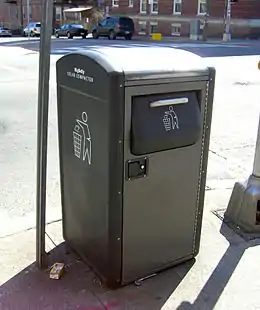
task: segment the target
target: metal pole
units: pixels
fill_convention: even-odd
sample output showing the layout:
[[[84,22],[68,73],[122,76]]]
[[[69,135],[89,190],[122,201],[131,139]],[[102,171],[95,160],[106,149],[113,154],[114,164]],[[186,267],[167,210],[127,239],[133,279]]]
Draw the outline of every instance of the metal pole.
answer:
[[[53,12],[52,25],[52,29],[54,29],[56,28],[56,0],[54,0],[53,3]],[[52,30],[52,34],[54,34],[53,30]]]
[[[253,168],[253,175],[258,178],[260,178],[260,118],[259,116],[259,120],[258,131],[256,144],[255,153]]]
[[[21,22],[21,31],[23,31],[23,0],[21,0],[20,4],[20,8]]]
[[[48,127],[48,116],[49,94],[50,57],[51,45],[52,22],[53,10],[53,0],[44,0],[43,3],[40,45],[39,68],[38,97],[38,112],[37,135],[37,177],[36,200],[37,215],[36,216],[36,262],[39,268],[42,268],[45,262],[45,233],[46,211],[46,183],[47,161],[47,149]]]
[[[208,33],[209,19],[211,12],[211,0],[207,0],[206,3],[206,13],[204,17],[204,21],[203,36],[203,41],[207,41]]]
[[[152,14],[153,0],[148,0],[147,3],[148,4],[146,9],[148,9],[149,15],[149,30],[148,34],[149,36],[152,35],[151,30],[151,22]]]
[[[249,177],[246,182],[241,183],[236,181],[224,216],[224,221],[232,224],[232,226],[240,229],[240,231],[253,236],[258,236],[260,233],[260,214],[259,210],[260,192],[260,115],[259,120],[254,159],[253,168],[253,172]],[[260,70],[260,61],[257,66]]]
[[[231,0],[227,0],[227,6],[226,10],[227,10],[226,14],[225,25],[225,30],[223,36],[223,41],[230,41],[231,39],[230,27],[231,19]]]
[[[29,1],[31,0],[27,0],[27,22],[28,26],[27,24],[28,34],[28,41],[30,38],[29,26],[30,22],[30,2]]]

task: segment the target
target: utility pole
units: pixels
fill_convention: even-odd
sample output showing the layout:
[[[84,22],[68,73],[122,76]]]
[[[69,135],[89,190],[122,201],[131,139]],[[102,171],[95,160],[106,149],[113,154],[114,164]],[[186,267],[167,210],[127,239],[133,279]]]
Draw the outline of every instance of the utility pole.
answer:
[[[203,41],[207,41],[208,33],[208,26],[209,22],[208,21],[210,16],[211,10],[211,0],[207,0],[206,5],[206,12],[204,16],[204,25],[202,34],[203,40]]]
[[[225,11],[226,9],[225,24],[225,29],[223,35],[223,41],[230,41],[231,39],[230,27],[231,21],[231,0],[227,0],[226,2],[226,6]]]
[[[21,31],[23,31],[23,0],[20,0],[20,10],[21,24]]]
[[[236,182],[233,189],[228,206],[223,219],[227,222],[231,222],[233,226],[238,227],[244,233],[252,235],[259,236],[260,234],[260,116],[259,121],[257,139],[256,143],[253,170],[247,181],[243,183]]]
[[[151,22],[152,10],[153,0],[148,0],[147,2],[147,6],[146,10],[148,10],[149,21],[148,25],[149,23],[149,31],[148,35],[151,35]]]
[[[259,118],[258,133],[257,138],[255,152],[254,162],[253,167],[253,175],[258,178],[259,178],[260,181],[260,116]]]
[[[52,27],[55,28],[56,28],[56,0],[54,0],[53,3],[53,12],[52,23]]]
[[[29,29],[30,19],[30,2],[29,1],[31,0],[27,0],[27,23],[28,37],[28,41],[30,38],[30,33]]]
[[[258,131],[257,136],[252,174],[251,174],[246,182],[242,183],[237,182],[234,186],[227,209],[224,216],[224,220],[227,222],[231,222],[232,225],[241,230],[245,233],[253,237],[260,237],[260,114],[259,116]],[[258,64],[258,68],[260,71],[260,60]]]

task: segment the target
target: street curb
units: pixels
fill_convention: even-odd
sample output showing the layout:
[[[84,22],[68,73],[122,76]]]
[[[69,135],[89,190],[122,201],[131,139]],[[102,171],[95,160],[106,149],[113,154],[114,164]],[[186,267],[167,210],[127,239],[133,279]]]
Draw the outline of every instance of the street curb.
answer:
[[[35,39],[25,40],[27,39],[20,40],[16,40],[16,37],[15,40],[11,41],[0,42],[0,46],[11,46],[13,43],[13,45],[20,44],[24,42],[29,43],[27,42],[32,42],[32,43],[36,42],[40,42],[40,39]]]
[[[260,40],[239,40],[235,39],[230,41],[225,42],[220,39],[212,39],[212,38],[206,41],[194,40],[189,39],[189,37],[162,37],[162,39],[157,41],[158,40],[152,40],[152,37],[148,36],[133,36],[132,39],[133,41],[146,42],[151,42],[158,43],[162,42],[167,43],[185,44],[210,45],[221,45],[225,46],[230,45],[243,47],[258,46],[260,47]],[[31,42],[31,43],[40,42],[40,38],[30,38],[30,40],[27,40],[23,38],[25,37],[15,36],[15,40],[13,41],[0,42],[0,46],[6,46],[6,45],[10,46],[13,44],[27,44]],[[92,39],[91,33],[85,40]],[[55,40],[57,39],[53,36],[52,35],[51,40]],[[19,39],[22,38],[24,39]]]
[[[151,42],[159,42],[180,43],[199,44],[203,45],[204,44],[210,44],[214,45],[217,44],[225,46],[226,45],[245,46],[251,46],[259,44],[260,46],[260,40],[233,40],[225,42],[220,39],[210,39],[206,41],[194,40],[192,40],[187,37],[177,37],[179,38],[173,37],[162,37],[162,40],[157,41],[152,39],[151,37],[143,36],[134,36],[132,39],[136,41]]]
[[[13,45],[0,45],[0,56],[4,58],[4,57],[12,55],[17,56],[15,57],[22,56],[33,53],[31,52],[27,49],[22,47],[18,47]]]

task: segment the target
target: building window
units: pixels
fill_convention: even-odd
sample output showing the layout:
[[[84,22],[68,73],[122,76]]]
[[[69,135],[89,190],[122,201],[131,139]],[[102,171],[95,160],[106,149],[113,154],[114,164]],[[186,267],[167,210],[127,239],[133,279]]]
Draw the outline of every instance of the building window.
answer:
[[[140,21],[138,22],[139,26],[139,32],[138,33],[142,35],[146,35],[146,25],[147,25],[146,21]]]
[[[207,13],[207,0],[198,0],[198,15],[203,15]]]
[[[150,0],[151,2],[151,13],[156,14],[158,14],[158,0]]]
[[[26,19],[27,17],[27,7],[25,6],[23,6],[23,18]]]
[[[56,19],[57,21],[61,21],[62,19],[62,11],[61,7],[56,7],[55,11],[56,13]]]
[[[180,36],[181,24],[177,23],[173,23],[172,25],[171,23],[171,35],[174,36]]]
[[[67,16],[65,10],[69,9],[71,7],[65,7],[67,6],[63,7],[63,9],[62,16],[63,14],[62,19],[65,20],[67,19]]]
[[[182,0],[174,0],[173,5],[173,14],[179,15],[181,14],[182,6]]]
[[[134,5],[134,0],[129,0],[129,7],[133,7]]]
[[[147,0],[140,0],[140,13],[146,13],[147,11]]]
[[[150,22],[150,34],[156,33],[158,32],[157,28],[158,30],[158,23],[156,22]]]
[[[24,19],[28,19],[28,13],[27,10],[28,12],[28,7],[27,6],[23,6],[23,17]],[[29,18],[30,19],[32,19],[32,14],[30,10],[30,7],[29,9],[29,13],[30,11]]]
[[[119,0],[112,0],[112,7],[118,7],[119,5]]]

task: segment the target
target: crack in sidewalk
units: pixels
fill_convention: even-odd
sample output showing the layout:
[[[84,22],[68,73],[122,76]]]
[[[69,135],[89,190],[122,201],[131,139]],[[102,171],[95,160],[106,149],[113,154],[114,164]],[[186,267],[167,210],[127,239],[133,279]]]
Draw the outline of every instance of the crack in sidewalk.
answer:
[[[237,146],[230,148],[223,148],[222,151],[229,151],[233,149],[233,150],[236,149],[244,149],[250,147],[255,147],[255,144],[246,144],[248,145]]]
[[[227,158],[217,153],[217,152],[210,149],[209,152],[210,152],[219,157],[223,159],[227,160]]]
[[[223,187],[225,188],[222,187],[218,187],[220,188],[217,187],[214,187],[206,186],[205,191],[209,191],[224,190],[232,190],[233,188],[232,186],[228,187],[230,186],[227,187]]]
[[[14,236],[24,232],[26,232],[31,230],[36,229],[36,226],[32,226],[22,230],[20,230],[16,232],[2,236],[0,236],[0,240],[5,238]],[[61,219],[56,219],[58,220],[54,220],[47,222],[46,221],[46,226],[54,223],[60,222],[63,220]],[[46,235],[50,238],[47,234],[46,232]],[[51,241],[53,242],[52,239]]]

